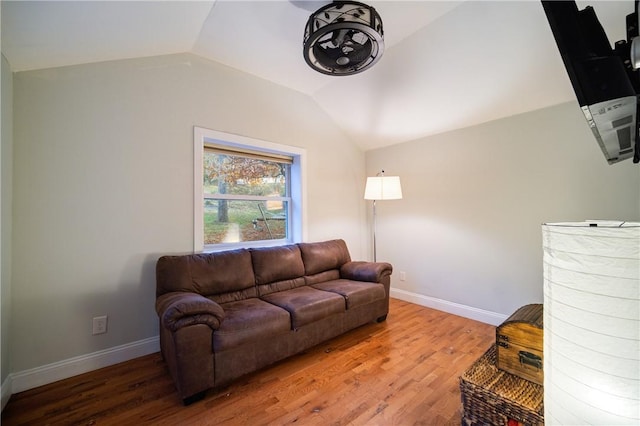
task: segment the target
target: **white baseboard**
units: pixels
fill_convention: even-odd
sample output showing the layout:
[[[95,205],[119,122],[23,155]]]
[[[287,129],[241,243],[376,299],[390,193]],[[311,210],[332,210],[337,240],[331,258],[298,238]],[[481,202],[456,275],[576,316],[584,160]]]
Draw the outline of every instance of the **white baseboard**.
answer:
[[[12,381],[11,376],[10,374],[1,385],[1,400],[0,411],[3,410],[9,400],[11,396]]]
[[[5,402],[5,386],[11,390],[6,391],[8,400],[11,394],[20,392],[57,381],[143,356],[159,351],[159,336],[153,337],[84,355],[23,371],[10,374],[8,379],[2,385],[2,395],[3,409]]]
[[[478,321],[496,326],[502,324],[509,316],[477,308],[419,294],[400,289],[391,288],[390,293],[391,297],[449,313]]]

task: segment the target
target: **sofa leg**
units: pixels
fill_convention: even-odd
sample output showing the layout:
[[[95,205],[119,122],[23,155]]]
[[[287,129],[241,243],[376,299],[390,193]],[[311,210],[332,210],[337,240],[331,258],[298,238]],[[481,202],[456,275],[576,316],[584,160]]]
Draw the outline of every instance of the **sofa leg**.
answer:
[[[201,400],[205,397],[206,393],[206,391],[202,391],[183,399],[183,403],[185,407],[192,404]]]
[[[377,323],[380,323],[385,321],[387,317],[387,314],[386,314],[382,316],[377,318]]]

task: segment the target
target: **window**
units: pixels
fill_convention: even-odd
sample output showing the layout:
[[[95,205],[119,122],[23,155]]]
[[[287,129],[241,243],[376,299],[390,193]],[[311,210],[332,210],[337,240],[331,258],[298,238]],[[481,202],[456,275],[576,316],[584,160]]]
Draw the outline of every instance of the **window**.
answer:
[[[282,244],[303,241],[303,199],[302,195],[304,150],[297,148],[195,127],[194,132],[194,251],[210,251],[229,248]]]

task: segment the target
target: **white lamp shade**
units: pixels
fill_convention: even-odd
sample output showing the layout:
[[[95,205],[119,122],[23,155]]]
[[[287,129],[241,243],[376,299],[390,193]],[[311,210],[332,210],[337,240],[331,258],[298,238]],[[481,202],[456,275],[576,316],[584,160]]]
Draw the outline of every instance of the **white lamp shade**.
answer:
[[[543,224],[544,276],[544,399],[545,423],[552,425],[640,425],[640,223],[602,222],[596,227],[587,222]]]
[[[367,180],[365,190],[364,199],[369,200],[387,200],[402,199],[402,190],[399,176],[379,176],[375,177],[368,177]]]

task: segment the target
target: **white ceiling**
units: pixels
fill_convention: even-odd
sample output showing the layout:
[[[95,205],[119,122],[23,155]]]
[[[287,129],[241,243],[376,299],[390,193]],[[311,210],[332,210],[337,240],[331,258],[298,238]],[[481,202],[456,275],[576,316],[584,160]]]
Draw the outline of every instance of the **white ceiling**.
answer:
[[[364,1],[376,8],[383,20],[386,48],[381,60],[371,69],[353,76],[337,77],[320,74],[307,66],[302,56],[302,41],[305,24],[310,14],[329,1],[280,0],[274,1],[219,0],[213,1],[2,1],[2,51],[14,71],[21,71],[111,60],[185,52],[193,53],[309,95],[353,141],[365,150],[390,145],[545,107],[575,99],[539,1]],[[633,0],[578,2],[578,7],[593,5],[612,43],[625,37],[625,16],[633,11]]]

